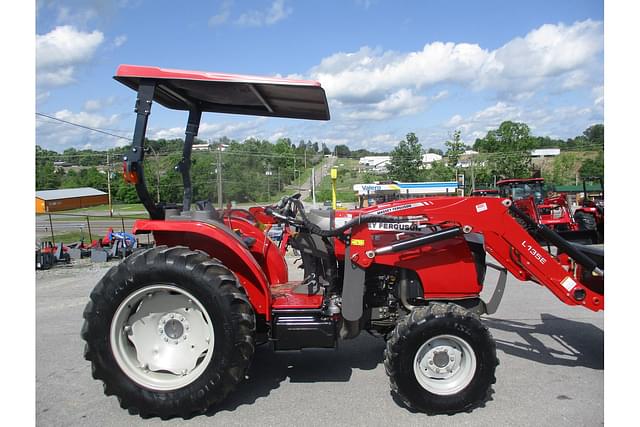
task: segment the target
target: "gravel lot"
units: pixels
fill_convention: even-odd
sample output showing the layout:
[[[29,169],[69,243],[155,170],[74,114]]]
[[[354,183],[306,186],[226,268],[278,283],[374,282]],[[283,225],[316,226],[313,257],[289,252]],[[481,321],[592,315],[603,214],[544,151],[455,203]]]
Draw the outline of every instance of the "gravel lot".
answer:
[[[491,400],[473,412],[447,416],[428,416],[405,409],[392,398],[382,362],[383,341],[364,333],[355,340],[340,343],[338,350],[305,350],[301,352],[274,353],[268,346],[259,346],[248,378],[217,411],[188,420],[176,419],[165,421],[157,419],[144,420],[121,409],[116,398],[104,396],[101,383],[91,378],[90,365],[82,356],[84,342],[80,339],[82,312],[92,288],[112,264],[91,264],[83,260],[70,267],[60,267],[36,273],[36,425],[91,425],[112,426],[163,425],[303,425],[307,426],[346,425],[422,425],[473,426],[519,425],[590,426],[604,424],[604,315],[576,307],[565,306],[544,288],[530,282],[522,283],[509,276],[503,301],[497,313],[484,319],[496,340],[500,362],[496,374],[497,380]],[[491,270],[487,274],[489,283],[494,284],[498,275]],[[490,293],[494,286],[486,285],[485,292]]]

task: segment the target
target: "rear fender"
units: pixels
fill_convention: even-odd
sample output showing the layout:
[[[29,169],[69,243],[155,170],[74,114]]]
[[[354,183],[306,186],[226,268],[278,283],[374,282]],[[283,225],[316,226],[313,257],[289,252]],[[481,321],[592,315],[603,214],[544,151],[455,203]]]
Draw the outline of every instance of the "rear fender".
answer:
[[[268,279],[254,257],[241,240],[226,227],[222,225],[218,226],[210,223],[195,221],[139,220],[134,223],[133,234],[141,234],[152,231],[157,245],[180,246],[187,246],[193,250],[201,250],[220,261],[228,268],[234,272],[247,293],[256,314],[262,314],[270,321],[270,311],[271,295]]]
[[[232,217],[225,217],[224,222],[230,229],[240,232],[243,236],[255,238],[255,243],[251,246],[250,251],[264,272],[268,280],[271,285],[285,283],[288,281],[288,268],[284,257],[279,248],[263,231],[248,220],[242,218]]]

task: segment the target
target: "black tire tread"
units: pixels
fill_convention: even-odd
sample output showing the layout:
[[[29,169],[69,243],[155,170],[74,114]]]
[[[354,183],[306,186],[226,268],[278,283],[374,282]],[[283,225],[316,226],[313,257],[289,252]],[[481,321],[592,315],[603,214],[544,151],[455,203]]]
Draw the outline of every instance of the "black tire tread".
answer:
[[[574,215],[574,220],[578,225],[579,230],[593,231],[597,230],[597,225],[595,217],[590,213],[578,211]]]
[[[164,420],[176,416],[187,418],[204,412],[212,406],[220,402],[244,379],[255,351],[255,333],[256,325],[254,313],[245,291],[233,273],[218,261],[211,258],[205,253],[180,246],[175,247],[160,246],[134,253],[118,265],[111,268],[95,287],[83,312],[84,323],[80,334],[85,341],[84,358],[91,362],[93,379],[102,380],[105,395],[117,395],[120,406],[133,414],[137,414],[144,418],[157,416]],[[113,301],[117,293],[125,290],[127,281],[133,280],[132,269],[147,268],[152,269],[162,264],[169,264],[204,275],[208,283],[215,287],[229,303],[235,331],[232,355],[223,374],[224,379],[221,383],[215,375],[198,390],[192,390],[186,395],[177,390],[176,395],[182,395],[176,401],[168,402],[165,396],[150,390],[141,389],[140,393],[147,401],[151,400],[156,404],[150,408],[139,407],[137,400],[126,394],[121,395],[113,383],[111,374],[103,368],[97,346],[97,342],[109,338],[96,336],[91,326],[93,320],[99,317],[109,303]]]
[[[408,408],[433,414],[452,414],[465,411],[469,412],[489,399],[491,392],[491,387],[487,387],[485,396],[474,402],[468,402],[464,407],[450,410],[437,410],[421,407],[413,403],[409,396],[399,387],[396,379],[397,371],[394,367],[401,352],[403,343],[414,330],[432,318],[447,317],[455,317],[476,322],[481,332],[488,338],[492,345],[492,356],[495,364],[491,369],[493,373],[490,379],[490,384],[496,384],[495,369],[499,363],[496,354],[495,342],[486,326],[481,323],[478,315],[454,303],[433,303],[426,306],[413,309],[409,315],[405,317],[399,322],[391,333],[384,351],[384,367],[390,381],[390,387],[392,391]]]

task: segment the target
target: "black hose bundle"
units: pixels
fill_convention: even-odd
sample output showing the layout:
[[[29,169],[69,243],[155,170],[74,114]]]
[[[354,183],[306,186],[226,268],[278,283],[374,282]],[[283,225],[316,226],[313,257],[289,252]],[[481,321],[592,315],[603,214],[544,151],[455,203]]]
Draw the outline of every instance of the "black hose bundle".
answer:
[[[295,198],[290,198],[289,201],[295,205],[302,218],[303,225],[308,229],[310,233],[318,235],[322,237],[336,237],[342,235],[347,230],[357,225],[378,222],[390,222],[395,223],[407,221],[407,218],[382,215],[372,214],[361,215],[357,217],[337,228],[330,230],[323,230],[315,224],[309,221],[305,213],[304,207],[301,201]]]

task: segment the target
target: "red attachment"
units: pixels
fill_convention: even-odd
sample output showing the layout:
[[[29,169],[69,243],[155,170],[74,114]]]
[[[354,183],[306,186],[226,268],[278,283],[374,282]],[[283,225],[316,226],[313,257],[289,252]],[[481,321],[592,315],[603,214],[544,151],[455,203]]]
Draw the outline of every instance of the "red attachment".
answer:
[[[458,197],[435,197],[397,201],[345,213],[336,213],[337,217],[342,216],[368,213],[391,214],[395,216],[422,216],[431,224],[438,224],[446,228],[455,225],[466,227],[467,231],[482,234],[486,251],[519,280],[533,280],[545,286],[567,305],[581,305],[595,311],[604,309],[604,294],[593,290],[581,282],[575,271],[568,271],[559,263],[522,228],[510,215],[504,199],[477,197],[462,198]],[[351,260],[364,268],[375,262],[383,262],[390,265],[406,262],[407,253],[412,257],[420,257],[418,252],[406,251],[370,258],[366,252],[380,247],[373,236],[378,233],[364,224],[353,227],[351,242]],[[429,277],[429,271],[416,270],[421,277],[425,277],[433,283],[449,281],[451,284],[443,298],[447,296],[454,298],[478,288],[479,284],[467,278],[464,282],[456,280],[456,276],[467,273],[469,262],[464,257],[457,259],[456,263],[443,267],[435,277]],[[433,250],[438,247],[426,245],[420,252],[425,255],[431,250],[437,258],[430,261],[424,256],[415,265],[446,263],[446,252],[452,249],[449,245],[441,251]],[[430,293],[429,286],[425,286],[425,297]],[[585,298],[581,298],[583,290]]]

